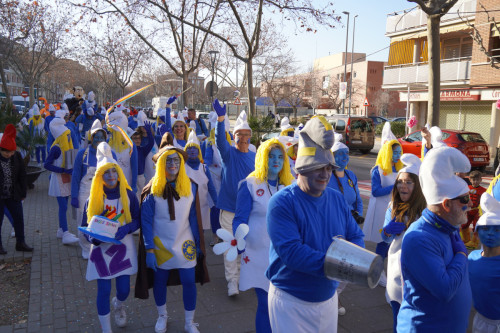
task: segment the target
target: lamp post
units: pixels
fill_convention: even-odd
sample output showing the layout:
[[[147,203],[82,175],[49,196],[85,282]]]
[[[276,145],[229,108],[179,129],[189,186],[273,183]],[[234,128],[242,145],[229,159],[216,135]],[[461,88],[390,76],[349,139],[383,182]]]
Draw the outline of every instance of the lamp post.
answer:
[[[347,15],[347,20],[346,39],[346,45],[344,61],[344,78],[343,82],[344,82],[348,81],[346,79],[347,61],[348,41],[349,21],[349,17],[350,13],[346,11],[343,11],[343,14]],[[345,114],[345,99],[343,99],[342,106],[342,113]]]
[[[207,52],[209,53],[212,69],[212,77],[210,87],[210,91],[211,101],[213,105],[213,98],[214,92],[213,94],[214,84],[214,76],[215,64],[217,60],[217,54],[220,52],[212,50],[212,51]]]
[[[351,112],[352,92],[353,71],[353,61],[354,45],[355,31],[355,27],[356,17],[358,17],[358,15],[355,15],[354,17],[352,42],[351,55],[351,71],[349,87],[349,105],[348,114],[350,118]]]

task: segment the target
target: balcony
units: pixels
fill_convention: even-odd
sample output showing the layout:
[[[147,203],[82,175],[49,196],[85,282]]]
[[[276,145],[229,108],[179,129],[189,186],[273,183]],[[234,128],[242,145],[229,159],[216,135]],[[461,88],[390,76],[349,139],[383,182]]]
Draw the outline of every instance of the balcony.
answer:
[[[428,63],[417,63],[415,64],[409,64],[390,66],[386,66],[384,69],[383,84],[384,88],[391,88],[388,86],[397,85],[406,85],[410,83],[428,83]],[[470,80],[471,66],[471,57],[466,57],[464,58],[458,58],[441,60],[440,70],[441,78],[441,82],[460,83],[465,83]]]
[[[427,14],[418,7],[410,11],[408,10],[388,14],[386,25],[386,35],[389,36],[394,35],[414,29],[426,29],[427,21]],[[448,13],[441,18],[441,26],[446,25],[446,22],[456,21],[456,20],[460,21],[457,11],[460,12],[460,16],[465,18],[466,17],[470,18],[475,16],[476,6],[476,0],[458,0],[456,4],[448,11]]]

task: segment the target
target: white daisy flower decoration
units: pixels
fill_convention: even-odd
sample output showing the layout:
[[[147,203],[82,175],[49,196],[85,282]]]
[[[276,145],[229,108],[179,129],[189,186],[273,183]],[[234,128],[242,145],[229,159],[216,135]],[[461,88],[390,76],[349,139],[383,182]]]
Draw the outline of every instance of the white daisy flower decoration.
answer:
[[[218,229],[216,233],[218,237],[224,241],[217,244],[213,247],[214,254],[218,255],[222,254],[227,251],[226,256],[227,261],[234,261],[238,254],[238,250],[243,251],[246,246],[246,242],[243,238],[249,233],[249,228],[247,224],[242,223],[237,228],[234,237],[231,233],[224,229]]]

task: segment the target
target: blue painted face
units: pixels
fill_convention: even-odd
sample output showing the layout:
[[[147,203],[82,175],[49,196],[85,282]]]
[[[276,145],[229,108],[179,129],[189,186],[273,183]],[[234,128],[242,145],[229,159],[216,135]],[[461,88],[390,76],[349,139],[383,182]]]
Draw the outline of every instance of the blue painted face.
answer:
[[[477,231],[478,229],[478,235],[483,245],[489,247],[496,247],[500,246],[500,225],[494,225],[490,226],[478,226]]]
[[[175,153],[171,155],[169,155],[166,159],[166,171],[172,176],[176,176],[180,170],[180,166],[181,160],[178,154],[179,153]]]
[[[395,145],[397,146],[394,146],[393,151],[392,161],[393,163],[397,163],[400,159],[402,154],[402,150],[400,146],[399,145]]]
[[[197,159],[199,154],[198,148],[194,147],[188,147],[186,150],[186,151],[188,158],[188,159],[193,160]]]
[[[349,162],[349,150],[344,148],[336,151],[335,150],[334,156],[336,165],[339,167],[339,170],[344,170],[347,166]]]
[[[110,168],[104,172],[102,178],[103,176],[104,185],[109,188],[114,188],[117,186],[118,178],[118,173],[116,169],[117,168]]]
[[[276,178],[281,170],[282,170],[284,161],[284,156],[280,148],[272,148],[269,153],[268,158],[268,178],[271,179],[276,179]]]
[[[97,149],[97,147],[101,142],[105,142],[106,138],[105,134],[100,130],[98,130],[92,137],[92,145],[94,149]]]

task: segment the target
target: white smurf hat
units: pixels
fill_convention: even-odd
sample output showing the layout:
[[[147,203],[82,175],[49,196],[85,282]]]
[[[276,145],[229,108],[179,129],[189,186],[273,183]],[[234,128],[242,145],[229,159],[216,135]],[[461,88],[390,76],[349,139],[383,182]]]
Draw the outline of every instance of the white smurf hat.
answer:
[[[422,163],[419,176],[423,194],[426,200],[429,205],[442,203],[446,199],[451,199],[470,192],[467,183],[461,178],[454,174],[458,172],[468,172],[471,167],[469,160],[465,155],[455,148],[449,147],[432,148],[426,155]]]
[[[115,106],[115,110],[113,111],[118,112],[122,112],[126,109],[125,108],[122,104],[119,104]]]
[[[69,109],[66,103],[64,103],[61,105],[61,109],[62,109],[69,112]]]
[[[217,112],[211,111],[208,116],[208,120],[210,124],[211,128],[215,128],[217,124],[217,119],[218,117],[216,113]]]
[[[96,167],[97,169],[102,166],[109,163],[117,164],[116,160],[114,159],[112,154],[112,150],[108,143],[104,142],[102,142],[97,146],[96,155],[97,163]]]
[[[385,124],[384,124],[381,136],[381,143],[382,145],[386,142],[388,141],[397,140],[396,136],[393,133],[391,129],[390,122],[385,122]]]
[[[194,120],[190,121],[190,126],[191,130],[187,141],[186,146],[191,143],[200,146],[200,143],[198,138],[196,134],[196,126]]]
[[[96,119],[93,123],[91,128],[90,131],[90,137],[92,137],[96,132],[100,130],[104,132],[106,138],[107,138],[107,134],[105,130],[102,127],[101,121],[98,119]]]
[[[234,136],[236,132],[240,130],[248,130],[252,131],[247,121],[247,115],[245,111],[241,111],[241,112],[236,121],[236,122],[235,126],[233,130],[233,134]],[[229,128],[226,129],[229,130]]]
[[[331,150],[333,153],[341,149],[345,149],[349,150],[348,146],[345,145],[342,141],[343,141],[343,137],[342,134],[334,132],[334,136],[335,142],[332,147]]]
[[[66,110],[62,109],[56,111],[55,117],[58,118],[64,119],[64,118],[68,112]]]
[[[480,199],[480,205],[483,212],[476,225],[476,231],[478,226],[487,226],[500,225],[500,202],[498,201],[492,196],[488,193],[484,192]]]
[[[292,128],[292,127],[289,122],[289,118],[285,116],[285,117],[282,118],[280,126],[281,131],[282,131]]]
[[[443,134],[441,130],[438,126],[434,126],[429,130],[431,134],[431,143],[433,148],[446,147],[448,146],[442,141]]]
[[[111,126],[118,126],[122,128],[124,130],[126,130],[128,126],[128,121],[126,116],[121,112],[116,110],[110,114],[108,119]]]
[[[34,104],[36,105],[33,105],[32,109],[33,113],[33,116],[38,116],[40,115],[40,111],[38,105]]]
[[[59,118],[55,117],[50,123],[49,128],[51,133],[54,138],[55,139],[56,139],[61,135],[68,129],[65,125],[66,123],[64,119]]]
[[[165,117],[166,115],[166,110],[167,109],[162,108],[158,109],[157,113],[157,117]]]
[[[53,104],[49,104],[49,106],[48,111],[51,112],[56,112],[56,109]]]
[[[184,117],[182,113],[183,112],[179,112],[177,116],[177,119],[176,117],[172,124],[172,128],[175,124],[175,123],[180,122],[185,125],[187,126],[186,121],[185,123]]]
[[[143,112],[142,110],[138,112],[137,119],[138,127],[145,126],[145,121],[147,121],[147,116],[144,111]]]
[[[422,163],[420,159],[416,155],[408,153],[406,153],[401,156],[401,162],[406,166],[399,170],[399,173],[404,173],[402,172],[410,173],[414,174],[418,176],[419,175],[419,171]]]

